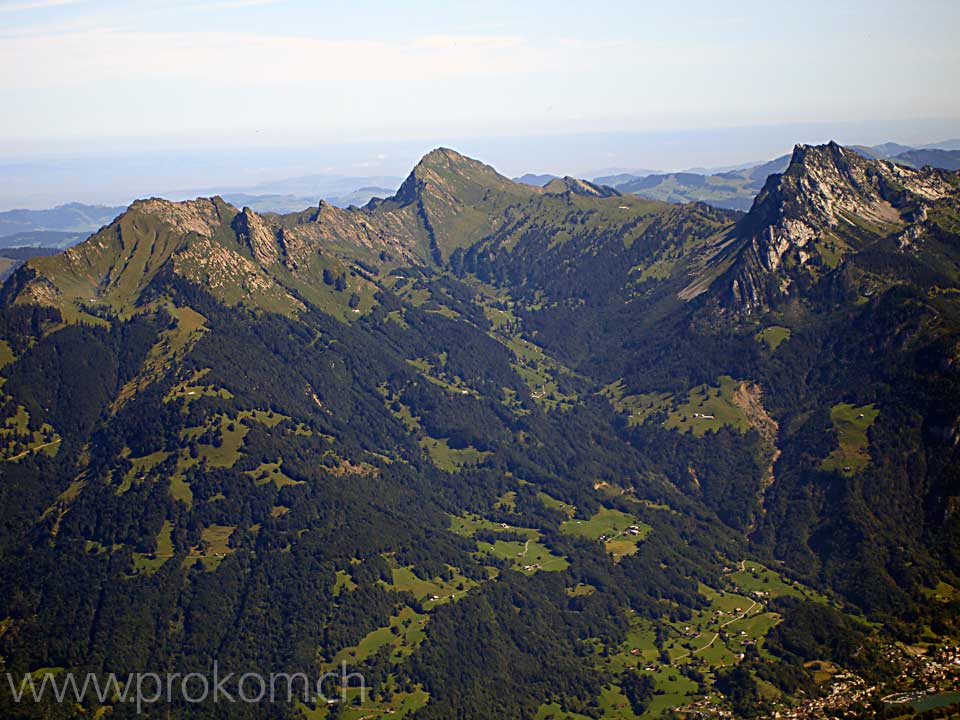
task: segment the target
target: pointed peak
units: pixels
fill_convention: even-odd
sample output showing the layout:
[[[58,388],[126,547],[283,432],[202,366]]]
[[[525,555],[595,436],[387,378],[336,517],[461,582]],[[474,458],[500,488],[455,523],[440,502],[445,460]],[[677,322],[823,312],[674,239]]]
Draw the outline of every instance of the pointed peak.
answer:
[[[428,152],[413,169],[395,195],[389,199],[404,205],[413,202],[424,192],[437,192],[457,202],[466,202],[485,189],[495,189],[512,194],[525,196],[536,193],[536,189],[516,183],[501,175],[492,167],[448,148],[440,147]]]
[[[414,168],[413,175],[422,174],[427,171],[441,174],[479,172],[497,174],[493,168],[479,161],[445,147],[439,147],[425,154]]]

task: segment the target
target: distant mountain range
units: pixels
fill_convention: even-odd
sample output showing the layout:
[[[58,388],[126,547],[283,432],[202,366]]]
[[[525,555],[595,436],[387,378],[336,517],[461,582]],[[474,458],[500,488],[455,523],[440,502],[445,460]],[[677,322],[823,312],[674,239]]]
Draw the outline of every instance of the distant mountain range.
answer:
[[[550,174],[539,174],[527,173],[521,176],[513,178],[513,181],[533,186],[543,187],[553,180],[558,178],[558,176]]]
[[[40,210],[15,209],[0,213],[0,238],[23,233],[52,232],[73,234],[78,233],[87,234],[107,224],[127,208],[120,206],[89,205],[78,203],[69,203],[49,209]],[[67,237],[58,238],[57,242],[51,243],[49,237],[22,238],[22,245],[29,245],[37,242],[62,246],[70,244]]]
[[[265,194],[227,193],[223,195],[224,199],[232,204],[242,207],[248,207],[258,212],[286,213],[297,212],[316,205],[319,198],[336,207],[362,206],[375,197],[388,197],[394,192],[395,188],[367,186],[339,195],[327,196],[320,198],[316,196],[287,194]]]
[[[258,212],[289,213],[316,206],[320,199],[336,207],[362,206],[374,197],[388,197],[399,185],[402,179],[389,176],[349,177],[315,175],[282,180],[250,187],[230,190],[220,193],[227,201],[240,207],[249,207]],[[16,209],[0,212],[0,248],[15,247],[45,247],[64,248],[76,244],[93,232],[106,225],[126,210],[126,206],[91,205],[73,202],[45,210]],[[161,195],[173,200],[190,199],[198,196],[217,194],[217,189],[173,190]]]

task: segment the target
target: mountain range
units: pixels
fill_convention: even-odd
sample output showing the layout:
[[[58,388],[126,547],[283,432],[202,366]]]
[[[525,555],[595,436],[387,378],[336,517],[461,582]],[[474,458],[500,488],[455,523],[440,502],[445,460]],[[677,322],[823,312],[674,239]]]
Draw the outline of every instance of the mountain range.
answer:
[[[792,156],[784,155],[770,161],[721,171],[699,169],[674,173],[624,174],[597,177],[593,182],[611,186],[622,192],[635,194],[653,199],[679,203],[700,201],[722,208],[747,211],[769,175],[783,172],[789,165]],[[960,152],[956,149],[930,148],[915,148],[895,143],[885,143],[875,146],[850,146],[853,150],[871,159],[883,159],[918,169],[926,165],[949,170],[960,170]],[[951,142],[943,143],[944,148],[952,147]]]
[[[654,718],[681,708],[708,716],[769,717],[794,712],[875,717],[886,694],[909,691],[933,695],[957,682],[949,661],[960,627],[960,172],[929,166],[913,167],[832,144],[803,146],[766,167],[734,171],[723,182],[757,187],[745,213],[696,201],[675,204],[639,195],[659,188],[554,177],[512,181],[489,166],[444,147],[425,155],[393,194],[345,209],[323,202],[291,214],[263,213],[215,197],[184,201],[139,199],[84,241],[58,254],[28,259],[0,289],[0,662],[10,673],[208,668],[213,658],[230,670],[323,673],[342,665],[363,675],[368,693],[346,687],[349,703],[272,703],[270,718]],[[164,705],[164,717],[265,717],[262,706]],[[0,693],[0,710],[8,717],[67,717],[71,711],[55,704],[18,704]],[[82,707],[85,714],[135,715],[110,697]]]

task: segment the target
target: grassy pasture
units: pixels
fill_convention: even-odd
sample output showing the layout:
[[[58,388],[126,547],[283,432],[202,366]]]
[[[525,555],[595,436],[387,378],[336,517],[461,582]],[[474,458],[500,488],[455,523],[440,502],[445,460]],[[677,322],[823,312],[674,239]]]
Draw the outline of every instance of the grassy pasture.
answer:
[[[847,403],[841,403],[831,408],[831,419],[838,436],[839,446],[820,464],[823,470],[840,472],[846,476],[851,476],[867,467],[870,461],[868,431],[879,415],[879,411],[873,404],[858,406]]]
[[[691,432],[699,438],[708,432],[715,432],[724,426],[730,426],[741,432],[746,432],[750,427],[748,419],[742,410],[732,401],[733,395],[740,383],[729,376],[720,376],[718,386],[701,385],[690,391],[687,402],[678,406],[669,415],[663,426],[669,429],[676,429],[682,433]]]

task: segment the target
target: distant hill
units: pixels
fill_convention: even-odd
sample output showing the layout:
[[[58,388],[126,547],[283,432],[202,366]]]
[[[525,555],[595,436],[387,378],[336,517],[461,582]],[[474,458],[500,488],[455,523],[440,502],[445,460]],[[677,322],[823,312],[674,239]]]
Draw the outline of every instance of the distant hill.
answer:
[[[704,175],[687,172],[662,174],[637,177],[613,185],[619,192],[633,194],[652,199],[675,203],[704,202],[719,208],[746,211],[770,174],[781,172],[789,165],[790,156],[785,155],[766,163],[743,169],[710,175]],[[597,178],[595,182],[609,181],[614,178]]]
[[[553,180],[558,178],[558,176],[550,174],[538,174],[528,173],[512,179],[517,182],[529,185],[541,187],[545,186]]]
[[[917,168],[925,166],[929,166],[949,170],[960,170],[960,150],[922,149],[913,149],[900,154],[893,158],[895,162]]]
[[[116,206],[87,205],[80,203],[69,203],[49,209],[40,210],[14,209],[0,213],[0,238],[20,233],[42,231],[76,232],[89,234],[110,222],[124,211],[126,207]]]
[[[901,154],[914,149],[913,147],[893,142],[888,142],[872,146],[854,145],[849,147],[869,159],[891,159]]]
[[[960,150],[960,138],[955,138],[933,143],[923,145],[918,149],[929,149],[952,150]]]
[[[248,207],[259,213],[269,212],[282,214],[302,211],[316,206],[321,199],[330,204],[339,207],[360,206],[366,204],[372,197],[385,197],[390,195],[395,191],[391,188],[371,186],[358,188],[340,195],[327,196],[282,194],[227,193],[222,196],[226,201],[239,207]]]
[[[0,248],[36,248],[45,247],[62,249],[78,243],[88,237],[90,232],[53,231],[49,230],[38,230],[17,233],[0,237]]]
[[[10,247],[8,248],[0,248],[0,284],[21,265],[28,260],[35,257],[58,254],[62,248],[52,247]]]

